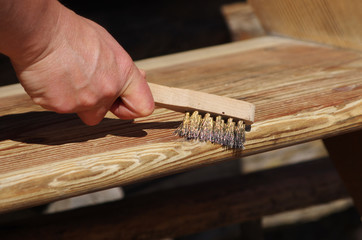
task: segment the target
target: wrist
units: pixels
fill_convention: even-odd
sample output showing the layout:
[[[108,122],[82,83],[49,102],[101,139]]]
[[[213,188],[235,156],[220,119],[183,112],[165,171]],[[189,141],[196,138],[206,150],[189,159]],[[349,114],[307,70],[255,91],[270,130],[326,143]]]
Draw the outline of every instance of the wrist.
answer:
[[[2,13],[2,17],[0,17],[0,32],[3,37],[0,43],[0,52],[1,52],[10,57],[11,60],[18,65],[24,65],[35,61],[42,56],[52,43],[55,36],[56,36],[60,23],[61,15],[65,8],[58,1],[54,0],[0,0],[0,2],[10,2],[8,7]]]

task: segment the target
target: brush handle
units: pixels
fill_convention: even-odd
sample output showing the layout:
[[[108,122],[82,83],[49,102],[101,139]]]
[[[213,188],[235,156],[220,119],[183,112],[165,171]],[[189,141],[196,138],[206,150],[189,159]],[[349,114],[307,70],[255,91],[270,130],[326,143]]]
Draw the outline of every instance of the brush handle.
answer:
[[[235,120],[240,119],[244,120],[246,124],[250,124],[254,122],[255,106],[251,103],[222,96],[215,95],[202,92],[165,86],[152,83],[148,83],[150,87],[156,105],[162,107],[181,112],[197,110],[202,113],[209,113],[213,115],[219,115],[223,117],[228,117],[235,118]]]

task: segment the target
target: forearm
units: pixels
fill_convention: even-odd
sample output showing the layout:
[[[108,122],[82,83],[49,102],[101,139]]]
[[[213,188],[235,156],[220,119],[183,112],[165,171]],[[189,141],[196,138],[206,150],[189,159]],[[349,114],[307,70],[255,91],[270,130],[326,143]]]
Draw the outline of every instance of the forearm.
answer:
[[[31,61],[43,52],[57,28],[58,22],[62,9],[62,5],[57,0],[0,0],[0,34],[1,38],[0,43],[0,52],[9,56],[12,60],[21,59],[24,61]]]

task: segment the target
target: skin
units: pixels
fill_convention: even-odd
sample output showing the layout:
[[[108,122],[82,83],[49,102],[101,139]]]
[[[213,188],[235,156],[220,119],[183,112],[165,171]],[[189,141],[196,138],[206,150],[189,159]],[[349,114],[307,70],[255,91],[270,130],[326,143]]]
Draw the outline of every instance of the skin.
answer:
[[[11,61],[20,82],[33,101],[46,109],[61,113],[77,113],[81,120],[88,125],[97,125],[103,118],[109,110],[121,119],[131,119],[146,116],[153,112],[154,106],[152,95],[146,81],[144,72],[137,68],[128,54],[106,30],[94,22],[80,16],[65,7],[55,0],[0,0],[0,52],[8,56]]]

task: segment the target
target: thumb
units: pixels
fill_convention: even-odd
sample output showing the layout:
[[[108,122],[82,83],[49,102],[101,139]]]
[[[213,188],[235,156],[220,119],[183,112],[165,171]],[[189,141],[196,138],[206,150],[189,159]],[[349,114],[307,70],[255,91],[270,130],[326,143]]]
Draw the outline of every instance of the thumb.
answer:
[[[154,103],[151,91],[146,81],[144,72],[141,72],[134,64],[129,72],[129,76],[125,86],[121,93],[120,97],[114,102],[110,109],[113,114],[122,119],[133,119],[138,117],[142,117],[150,115],[154,109]]]

